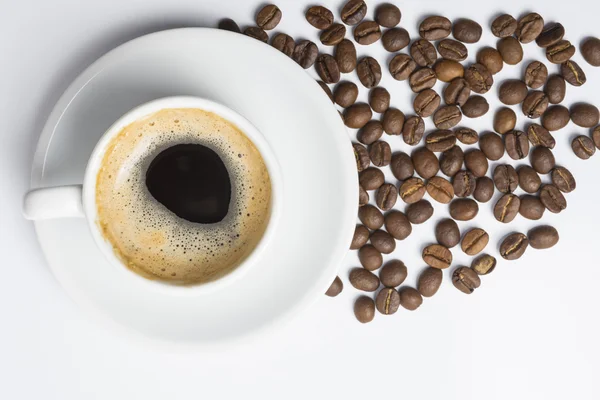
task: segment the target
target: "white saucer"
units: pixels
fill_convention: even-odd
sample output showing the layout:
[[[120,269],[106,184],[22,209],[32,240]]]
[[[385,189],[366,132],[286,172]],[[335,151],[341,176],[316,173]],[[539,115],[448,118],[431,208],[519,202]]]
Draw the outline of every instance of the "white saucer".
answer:
[[[72,219],[39,222],[35,224],[40,243],[53,273],[71,297],[85,309],[131,332],[137,332],[159,341],[192,346],[201,346],[255,335],[293,316],[325,292],[349,246],[355,225],[358,191],[353,153],[345,128],[334,107],[314,80],[290,59],[270,46],[243,35],[210,29],[190,28],[154,33],[131,41],[104,55],[78,77],[59,100],[42,133],[33,163],[32,187],[81,183],[87,160],[97,140],[111,123],[133,107],[154,99],[174,95],[198,95],[227,105],[251,121],[266,137],[281,165],[284,184],[284,203],[279,227],[262,260],[241,279],[220,292],[194,297],[174,297],[129,284],[103,257],[95,245],[84,220]]]

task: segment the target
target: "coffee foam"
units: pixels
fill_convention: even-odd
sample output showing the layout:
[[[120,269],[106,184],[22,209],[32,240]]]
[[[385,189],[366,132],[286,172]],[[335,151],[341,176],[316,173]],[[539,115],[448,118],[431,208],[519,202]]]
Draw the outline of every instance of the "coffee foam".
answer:
[[[138,120],[126,127],[109,143],[97,175],[96,190],[97,222],[105,239],[112,245],[116,254],[128,268],[145,277],[183,284],[208,282],[220,278],[235,269],[254,249],[264,233],[269,219],[271,199],[271,181],[265,164],[257,148],[235,125],[213,113],[198,109],[165,109]],[[162,151],[177,144],[201,144],[214,150],[222,159],[229,173],[232,189],[228,215],[216,224],[201,224],[189,222],[177,216],[152,197],[145,184],[145,174],[152,160]]]

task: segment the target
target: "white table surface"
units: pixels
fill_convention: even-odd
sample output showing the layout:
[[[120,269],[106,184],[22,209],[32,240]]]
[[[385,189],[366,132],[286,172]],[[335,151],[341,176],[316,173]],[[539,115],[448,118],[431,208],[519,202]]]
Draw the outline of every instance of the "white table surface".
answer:
[[[557,227],[562,237],[558,247],[545,252],[529,250],[519,262],[502,262],[471,297],[461,294],[446,279],[439,293],[414,313],[401,309],[395,316],[377,316],[373,323],[363,326],[355,321],[351,307],[358,293],[347,282],[347,268],[357,264],[356,254],[349,254],[340,271],[346,290],[335,299],[323,297],[310,309],[284,328],[253,342],[223,351],[184,354],[167,352],[136,343],[89,319],[65,294],[48,271],[31,223],[21,219],[20,202],[29,185],[30,167],[38,135],[52,107],[66,87],[86,66],[114,47],[140,35],[164,29],[187,26],[215,26],[218,19],[229,15],[243,26],[251,23],[259,2],[244,0],[0,0],[0,51],[2,62],[0,106],[0,210],[0,241],[3,255],[0,284],[0,399],[43,399],[276,398],[280,399],[333,398],[370,398],[374,395],[412,399],[600,399],[599,294],[600,264],[597,258],[599,214],[595,212],[600,154],[588,161],[581,161],[570,152],[569,143],[574,134],[587,132],[571,124],[557,134],[556,160],[574,172],[579,188],[568,197],[569,208],[560,215],[545,214],[544,221]],[[482,43],[469,46],[471,60],[480,44],[496,44],[488,26],[496,13],[505,11],[517,16],[528,9],[540,12],[548,20],[558,20],[566,26],[567,37],[577,45],[587,35],[600,36],[600,26],[595,23],[599,8],[583,11],[585,1],[485,1],[484,7],[465,1],[407,1],[402,3],[402,25],[415,37],[417,20],[426,14],[441,13],[451,18],[472,17],[485,26]],[[402,259],[410,268],[407,283],[413,285],[423,265],[419,255],[423,244],[433,241],[434,222],[447,213],[447,207],[436,205],[435,218],[420,227],[389,256]],[[279,29],[294,36],[318,40],[317,31],[305,22],[302,11],[312,2],[279,0],[284,16]],[[498,240],[513,229],[525,231],[537,224],[519,217],[509,228],[494,221],[489,204],[482,206],[478,220],[460,225],[486,227],[493,238],[488,250],[495,254]],[[589,67],[578,54],[575,58],[587,72],[588,83],[578,90],[568,86],[567,104],[579,101],[599,102],[600,70]],[[391,90],[393,104],[410,114],[412,97],[407,84],[394,82],[384,65],[384,85]],[[463,124],[482,131],[491,127],[491,113],[480,121],[465,120]],[[524,66],[506,67],[495,79],[519,77]],[[358,50],[384,60],[389,57],[378,44]],[[525,59],[546,60],[535,44],[528,44]],[[471,261],[457,250],[456,265]],[[341,1],[320,1],[337,11]],[[492,92],[486,96],[494,110],[498,104]],[[398,150],[407,147],[390,140]],[[520,127],[527,121],[519,114]]]

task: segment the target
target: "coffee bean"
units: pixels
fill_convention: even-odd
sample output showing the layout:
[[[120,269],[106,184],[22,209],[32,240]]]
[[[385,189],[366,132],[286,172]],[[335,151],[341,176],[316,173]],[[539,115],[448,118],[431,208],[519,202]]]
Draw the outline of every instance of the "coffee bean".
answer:
[[[558,232],[554,227],[545,225],[543,226],[539,226],[534,228],[528,232],[528,238],[530,246],[535,249],[547,249],[552,247],[557,244],[559,240],[559,236]]]
[[[373,143],[370,147],[369,152],[369,156],[372,163],[376,166],[381,167],[389,165],[391,161],[391,150],[390,146],[387,142],[379,140]]]
[[[265,30],[271,30],[275,28],[279,23],[282,17],[282,13],[280,9],[275,5],[271,4],[265,6],[257,13],[256,18],[256,22],[259,27]]]
[[[358,257],[361,264],[365,269],[369,271],[373,271],[379,269],[383,262],[382,256],[380,252],[372,245],[367,244],[360,248],[358,252]]]
[[[401,50],[407,46],[410,42],[410,36],[408,32],[403,28],[398,27],[386,30],[381,37],[383,48],[389,52],[396,52]]]
[[[467,197],[471,196],[474,192],[476,187],[476,178],[472,172],[463,170],[458,172],[454,176],[453,182],[453,186],[454,192],[457,197]]]
[[[408,204],[416,203],[418,201],[422,199],[426,191],[426,187],[424,182],[421,178],[414,177],[410,178],[403,182],[399,189],[399,194],[403,201]]]
[[[428,149],[434,152],[442,152],[448,150],[453,147],[456,143],[456,137],[453,131],[447,130],[437,130],[427,135],[425,142]]]
[[[571,59],[576,51],[575,47],[567,40],[561,40],[556,43],[550,46],[546,50],[546,56],[549,61],[555,64],[561,64]]]
[[[446,87],[443,92],[444,100],[447,105],[457,105],[461,106],[465,104],[471,93],[471,89],[465,79],[460,77],[452,80]]]
[[[372,120],[362,127],[357,134],[357,139],[362,143],[366,145],[370,145],[380,139],[383,134],[383,127],[380,121]]]
[[[538,220],[542,218],[544,213],[546,209],[542,202],[537,196],[527,195],[523,195],[520,199],[520,203],[519,212],[523,217],[532,220]]]
[[[562,64],[561,65],[561,74],[565,81],[572,85],[577,87],[583,85],[587,80],[585,73],[575,61],[569,60]]]
[[[353,148],[357,167],[357,171],[360,172],[369,167],[370,163],[370,160],[367,149],[363,146],[357,143],[353,143]]]
[[[493,34],[497,37],[502,38],[512,36],[515,32],[517,28],[517,22],[515,18],[507,14],[503,14],[496,18],[493,22],[491,28]]]
[[[383,129],[388,135],[392,135],[397,136],[401,134],[405,123],[405,117],[403,113],[399,110],[395,108],[388,108],[385,112],[382,119],[382,123]]]
[[[441,285],[443,278],[443,272],[439,269],[428,267],[423,271],[419,277],[417,287],[418,291],[422,296],[427,297],[431,297],[436,294],[438,290]]]
[[[446,175],[453,178],[462,167],[464,162],[464,154],[462,149],[458,146],[453,146],[452,148],[443,152],[440,158],[440,170]]]
[[[424,147],[414,150],[411,156],[415,170],[423,179],[429,179],[437,174],[439,170],[439,163],[438,159],[433,152]]]
[[[473,256],[479,254],[487,245],[489,241],[489,236],[487,232],[480,228],[474,228],[466,233],[463,238],[461,246],[462,251],[468,255]]]
[[[326,29],[330,27],[334,20],[333,13],[328,9],[322,6],[313,6],[308,9],[305,15],[307,21],[314,27],[321,30]]]
[[[355,103],[349,107],[344,110],[344,121],[347,127],[352,128],[358,129],[363,127],[371,120],[372,116],[372,111],[369,105],[364,103]]]
[[[365,189],[360,186],[359,187],[359,207],[361,207],[369,203],[369,195]]]
[[[409,84],[413,92],[417,93],[422,91],[433,87],[437,81],[436,73],[430,68],[423,68],[413,72],[409,78]]]
[[[443,106],[438,109],[434,114],[433,119],[435,126],[439,129],[449,129],[455,126],[460,122],[462,118],[462,114],[458,106],[454,105],[448,106]]]
[[[530,148],[529,141],[527,136],[524,132],[517,130],[512,130],[504,135],[506,151],[507,153],[512,159],[517,160],[524,159],[529,153]]]
[[[561,105],[556,105],[548,108],[542,116],[541,121],[542,125],[549,131],[556,131],[561,129],[565,127],[568,123],[570,119],[570,115],[569,110],[565,107]]]
[[[574,177],[571,172],[567,169],[561,166],[554,168],[551,174],[551,178],[552,182],[561,192],[565,193],[569,193],[576,189],[576,181]]]
[[[280,33],[275,36],[271,42],[272,46],[283,53],[289,57],[292,57],[296,46],[294,39],[288,35],[284,33]]]
[[[520,42],[525,44],[534,41],[540,35],[543,30],[544,26],[544,20],[539,14],[535,13],[530,13],[519,19],[517,29],[515,32],[516,37],[518,38]]]
[[[512,222],[518,213],[520,206],[520,201],[519,197],[511,193],[507,193],[500,198],[497,202],[494,208],[494,216],[499,222],[506,223]]]
[[[454,189],[451,183],[447,180],[441,177],[433,176],[427,183],[427,193],[436,201],[443,204],[447,204],[451,201],[454,196]]]
[[[468,19],[460,19],[454,23],[452,31],[455,38],[460,41],[466,43],[475,43],[479,41],[481,37],[482,33],[482,27],[476,22],[472,20]]]
[[[489,109],[489,105],[486,99],[483,96],[475,95],[469,98],[461,108],[463,115],[469,118],[478,118],[486,114]]]
[[[396,248],[396,244],[395,240],[388,232],[381,230],[376,230],[371,234],[370,241],[374,248],[381,253],[385,254],[389,254],[393,252]]]
[[[531,165],[536,172],[540,174],[547,174],[554,168],[555,164],[555,159],[552,151],[545,147],[538,146],[533,149],[531,153],[530,159]]]
[[[543,48],[546,48],[553,45],[561,40],[565,34],[565,30],[562,24],[558,23],[553,23],[545,26],[544,28],[536,40],[537,45]]]
[[[458,221],[468,221],[473,219],[478,214],[479,208],[477,204],[474,200],[467,198],[462,198],[460,199],[456,199],[450,203],[449,211],[452,218]]]
[[[388,233],[389,233],[397,240],[404,240],[411,234],[412,230],[412,226],[405,215],[399,211],[395,210],[390,212],[385,215],[385,227]]]
[[[514,111],[507,107],[501,107],[496,113],[494,117],[493,127],[496,132],[500,134],[505,134],[515,128],[517,117]]]
[[[486,203],[491,200],[494,194],[494,184],[492,180],[488,177],[483,177],[477,178],[476,186],[474,191],[473,196],[477,201],[482,203]]]
[[[409,205],[406,210],[406,215],[409,221],[413,224],[421,224],[425,222],[430,219],[434,212],[434,210],[430,202],[424,199]]]
[[[402,132],[404,142],[409,145],[414,146],[418,144],[421,140],[423,136],[425,128],[424,122],[422,118],[418,116],[413,116],[406,119],[404,124]]]
[[[571,146],[573,151],[577,157],[584,160],[588,159],[595,154],[596,148],[593,141],[588,136],[581,135],[572,140]]]
[[[548,79],[544,88],[544,92],[548,98],[550,104],[557,104],[561,103],[564,99],[566,94],[566,84],[564,79],[559,75],[551,75]]]
[[[503,61],[507,64],[511,65],[515,65],[522,61],[523,57],[523,49],[521,45],[518,40],[511,36],[500,39],[497,44],[497,48],[502,57]]]
[[[357,58],[356,49],[353,43],[348,39],[343,39],[336,47],[335,54],[334,56],[337,62],[340,72],[345,73],[349,73],[353,71],[356,67],[357,62]]]
[[[462,292],[466,294],[470,294],[481,285],[481,281],[479,277],[476,272],[471,269],[467,267],[460,267],[455,269],[452,275],[452,281],[455,287]]]
[[[452,254],[449,249],[441,245],[437,244],[433,244],[424,248],[422,255],[423,259],[427,265],[435,268],[442,269],[448,268],[451,264],[453,259]]]
[[[354,38],[356,42],[362,45],[369,45],[374,43],[380,39],[382,34],[381,33],[380,27],[376,22],[372,21],[362,21],[355,27],[353,32]]]
[[[495,268],[497,263],[496,259],[492,255],[485,254],[478,257],[473,261],[471,265],[471,269],[479,275],[486,275],[492,272]]]
[[[321,81],[316,81],[333,103],[333,101],[334,101],[332,92],[327,84]]]
[[[519,181],[519,185],[525,192],[530,193],[536,193],[541,186],[541,178],[534,169],[528,166],[521,166],[517,172]]]
[[[526,97],[522,104],[522,108],[523,114],[529,118],[533,119],[538,118],[547,110],[548,106],[548,99],[543,91],[531,91]]]
[[[375,313],[375,306],[374,301],[369,297],[365,296],[361,296],[355,301],[354,308],[354,312],[355,316],[359,322],[363,323],[368,323],[372,321],[374,317]]]
[[[570,117],[573,122],[574,123],[579,126],[589,128],[596,126],[600,121],[600,113],[597,107],[591,104],[585,103],[577,103],[571,107],[570,113]]]
[[[537,124],[530,124],[527,130],[527,135],[529,140],[533,146],[541,146],[553,149],[556,143],[554,137],[550,134],[548,130]]]
[[[593,141],[598,149],[600,149],[600,126],[596,127],[595,127],[592,132],[592,137]]]
[[[351,243],[350,250],[356,250],[360,248],[368,242],[370,234],[368,229],[363,225],[357,225],[355,229],[354,235]]]
[[[384,27],[392,28],[399,24],[401,18],[401,14],[400,9],[396,6],[390,3],[386,3],[379,6],[376,10],[375,15],[375,19],[378,24]]]
[[[479,140],[479,136],[477,132],[472,129],[468,128],[458,128],[454,130],[455,134],[460,142],[466,145],[476,144]]]
[[[336,61],[334,57],[328,54],[322,54],[317,57],[315,64],[315,68],[318,74],[323,81],[327,83],[337,83],[340,78],[340,73],[339,68]]]
[[[499,51],[491,47],[484,47],[477,52],[476,62],[486,67],[490,73],[494,75],[499,72],[503,69],[504,62],[501,55]]]
[[[557,187],[551,184],[543,186],[540,192],[540,199],[544,205],[550,212],[555,213],[559,213],[565,209],[566,209],[567,205],[566,199]]]
[[[436,240],[439,244],[447,248],[452,248],[456,246],[460,241],[460,232],[458,226],[454,220],[450,219],[441,220],[436,226],[435,231]]]
[[[424,39],[431,40],[439,40],[448,37],[452,31],[452,24],[450,20],[445,17],[441,16],[431,16],[424,19],[419,26],[419,33]]]
[[[341,106],[345,108],[349,107],[355,103],[358,96],[358,88],[356,84],[352,82],[348,81],[344,81],[337,84],[334,90],[333,95],[334,102]]]
[[[393,57],[389,64],[389,69],[390,73],[394,79],[399,80],[404,80],[408,79],[411,73],[416,69],[417,65],[416,63],[409,55],[400,53]]]
[[[542,87],[546,81],[548,76],[548,71],[546,66],[542,63],[538,61],[532,61],[527,67],[525,71],[523,80],[527,85],[533,89],[537,89]]]
[[[528,91],[527,87],[525,83],[519,80],[505,80],[500,86],[498,96],[501,102],[507,105],[514,105],[522,103],[525,99],[527,97]]]
[[[340,14],[343,22],[348,25],[355,25],[363,20],[367,12],[367,6],[364,0],[349,0],[342,8]]]
[[[346,33],[346,29],[344,25],[338,23],[334,23],[328,28],[323,31],[320,36],[320,40],[322,44],[328,46],[332,46],[336,45],[341,42],[344,38]]]
[[[268,34],[262,29],[258,27],[250,26],[245,29],[243,33],[247,36],[251,37],[265,43],[269,42],[268,41]]]
[[[335,297],[341,293],[343,289],[343,283],[340,278],[337,275],[336,277],[328,289],[325,293],[327,296],[331,297]]]
[[[413,42],[410,48],[410,54],[416,63],[418,65],[423,67],[427,66],[431,67],[437,59],[437,53],[435,48],[432,43],[424,39],[418,39]]]
[[[464,159],[465,165],[468,170],[472,172],[475,177],[480,177],[484,176],[487,172],[489,164],[487,159],[485,155],[482,151],[474,149],[469,151],[465,152]]]
[[[381,87],[375,87],[370,91],[369,100],[369,104],[374,112],[383,113],[389,108],[391,98],[390,94],[385,88]]]
[[[386,315],[390,315],[395,313],[398,309],[400,304],[400,295],[395,289],[391,288],[384,288],[379,291],[376,297],[375,301],[377,310],[382,314]]]
[[[391,288],[396,287],[402,284],[405,280],[407,276],[407,268],[403,262],[399,260],[389,260],[381,269],[379,273],[379,278],[382,284],[386,287]]]
[[[422,304],[423,300],[421,294],[415,289],[410,287],[406,287],[399,290],[400,300],[400,304],[406,309],[410,311],[414,311]]]
[[[414,172],[414,168],[412,160],[408,154],[401,152],[397,152],[392,155],[390,166],[390,168],[393,174],[399,181],[403,181],[413,176]]]
[[[485,134],[480,138],[479,145],[481,150],[488,159],[492,161],[496,161],[500,159],[504,154],[505,150],[505,146],[503,141],[501,137],[494,133],[490,132]]]
[[[384,176],[382,171],[377,168],[373,167],[369,167],[362,171],[359,175],[359,182],[362,187],[366,190],[375,190],[379,188],[384,182]]]
[[[504,259],[509,260],[515,260],[519,258],[523,255],[527,248],[529,244],[527,236],[521,233],[512,233],[505,237],[500,246],[500,254]]]
[[[295,62],[299,64],[302,68],[307,69],[311,67],[315,62],[317,58],[318,54],[318,49],[315,43],[311,41],[307,40],[300,40],[296,45],[292,57]]]
[[[375,200],[378,207],[383,211],[387,211],[393,208],[397,200],[398,196],[398,190],[394,185],[390,184],[383,184],[377,191]]]
[[[493,179],[495,186],[500,192],[505,193],[512,193],[516,190],[518,186],[518,182],[519,178],[517,173],[513,166],[508,164],[502,164],[495,167],[493,174]]]
[[[241,33],[241,30],[237,23],[233,20],[229,18],[224,18],[219,21],[218,25],[218,29],[230,31],[236,33]]]
[[[588,62],[592,66],[596,67],[600,66],[600,39],[593,37],[591,37],[582,42],[580,47],[581,53],[586,62]]]
[[[429,117],[436,111],[440,104],[441,100],[439,95],[432,89],[425,89],[418,94],[415,98],[413,102],[413,107],[415,111],[419,116],[424,117]]]
[[[461,78],[465,75],[465,71],[463,66],[459,62],[447,59],[441,59],[433,67],[437,77],[440,81],[445,82],[450,82],[457,78]]]
[[[458,41],[451,39],[443,39],[438,43],[437,48],[438,51],[441,56],[446,59],[456,61],[462,61],[466,59],[468,55],[468,51],[465,45]]]
[[[356,68],[359,79],[363,85],[367,88],[371,88],[378,85],[381,79],[382,75],[380,65],[374,58],[366,56],[359,60]]]
[[[492,75],[489,71],[484,65],[475,63],[468,68],[464,71],[464,76],[472,91],[481,94],[487,93],[493,84],[493,79]]]
[[[361,222],[368,228],[372,230],[380,229],[383,226],[384,220],[383,214],[376,207],[372,205],[366,205],[359,208],[358,215]]]

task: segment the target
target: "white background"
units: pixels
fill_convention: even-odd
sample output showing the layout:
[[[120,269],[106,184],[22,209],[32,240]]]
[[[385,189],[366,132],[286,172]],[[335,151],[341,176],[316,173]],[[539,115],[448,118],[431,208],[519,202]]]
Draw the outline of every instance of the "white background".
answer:
[[[0,283],[0,399],[241,398],[370,398],[375,395],[415,399],[600,399],[599,295],[600,267],[596,253],[599,222],[597,190],[600,154],[588,161],[578,160],[568,147],[572,136],[587,131],[571,124],[557,133],[556,161],[573,171],[579,188],[568,196],[569,208],[559,216],[546,213],[543,221],[558,227],[562,239],[557,247],[543,252],[530,249],[520,261],[502,262],[473,295],[467,296],[454,289],[447,276],[441,290],[415,313],[401,309],[394,317],[377,315],[373,323],[363,326],[354,320],[351,304],[358,294],[347,282],[347,268],[357,265],[356,254],[349,254],[340,271],[346,290],[335,299],[323,297],[310,309],[284,328],[255,341],[223,351],[182,354],[157,350],[118,335],[89,319],[63,292],[46,267],[31,225],[20,216],[20,200],[29,187],[30,166],[37,138],[52,107],[66,87],[88,65],[113,47],[146,33],[183,26],[215,26],[218,19],[229,15],[241,25],[250,25],[260,2],[241,0],[79,0],[27,1],[0,0],[0,57],[2,61],[0,108],[0,242],[3,256]],[[585,1],[505,1],[490,2],[448,1],[402,2],[402,24],[415,38],[417,22],[426,14],[441,13],[451,18],[472,17],[485,27],[481,43],[468,46],[471,61],[482,44],[495,46],[496,40],[489,31],[490,22],[499,11],[517,16],[530,9],[541,13],[547,21],[558,20],[567,28],[567,38],[577,45],[586,35],[600,36],[597,7],[583,11]],[[402,259],[409,267],[408,284],[413,285],[423,265],[419,255],[423,245],[433,241],[434,222],[447,213],[447,207],[436,205],[435,217],[420,227],[389,256]],[[512,230],[526,231],[537,224],[519,217],[508,227],[493,220],[490,204],[483,205],[477,219],[460,227],[481,226],[489,230],[492,239],[487,250],[496,256],[497,241]],[[305,22],[302,14],[309,2],[279,0],[284,16],[279,30],[317,42],[317,31]],[[392,104],[410,114],[412,95],[406,82],[395,82],[386,71],[388,55],[378,43],[358,51],[381,59],[385,75],[382,84],[392,91]],[[567,103],[598,100],[600,73],[575,55],[589,77],[583,88],[568,87]],[[491,128],[491,112],[479,121],[466,120],[461,124],[483,131]],[[525,66],[506,67],[495,79],[519,78]],[[546,60],[535,44],[528,44],[525,60]],[[455,249],[456,266],[471,261]],[[338,14],[341,1],[322,1]],[[411,150],[395,138],[389,140],[395,149]],[[486,97],[494,110],[496,86]],[[517,109],[520,128],[527,122]],[[373,17],[373,1],[368,16]],[[557,68],[546,62],[553,73]],[[343,79],[356,79],[353,73]]]

